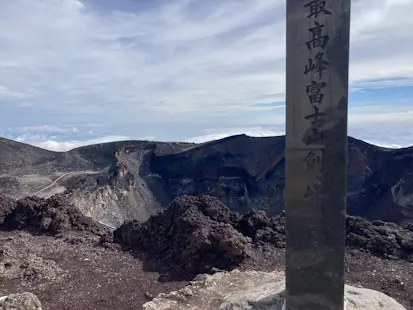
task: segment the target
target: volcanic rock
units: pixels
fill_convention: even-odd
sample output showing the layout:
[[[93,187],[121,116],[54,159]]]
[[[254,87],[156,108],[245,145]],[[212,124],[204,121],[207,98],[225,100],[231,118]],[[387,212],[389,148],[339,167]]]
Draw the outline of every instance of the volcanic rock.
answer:
[[[122,245],[153,254],[163,259],[173,261],[184,269],[198,272],[211,271],[212,266],[223,270],[231,270],[251,254],[250,248],[254,245],[272,246],[278,248],[285,248],[285,214],[281,212],[280,216],[270,217],[263,210],[251,210],[246,214],[242,216],[228,209],[217,198],[209,196],[183,196],[172,201],[167,209],[153,216],[146,222],[142,223],[137,220],[126,222],[114,232],[114,240]],[[380,221],[370,222],[360,218],[347,216],[347,243],[348,247],[354,247],[381,257],[406,260],[410,261],[413,257],[413,233],[395,224]]]
[[[388,223],[381,221],[377,221],[371,222],[361,218],[348,216],[346,225],[347,233],[346,243],[348,246],[360,248],[368,251],[375,255],[387,258],[399,258],[413,262],[413,232],[409,230],[392,223]]]
[[[42,233],[46,233],[54,235],[72,230],[89,232],[98,235],[104,235],[108,230],[92,219],[82,214],[80,210],[66,202],[65,198],[58,195],[52,197],[47,199],[35,197],[29,197],[18,200],[13,210],[5,217],[3,225],[8,229],[33,229]]]
[[[158,255],[162,255],[164,259],[170,260],[180,264],[184,269],[199,272],[209,271],[212,266],[223,269],[229,269],[244,260],[248,255],[248,250],[250,242],[250,238],[244,236],[230,224],[236,224],[237,216],[224,206],[215,197],[203,196],[195,197],[183,196],[172,201],[167,209],[153,216],[146,222],[142,224],[137,221],[127,222],[114,232],[115,240],[121,244],[148,251]]]
[[[0,225],[2,225],[4,223],[5,217],[9,215],[14,209],[16,205],[16,202],[12,199],[2,194],[0,194]]]
[[[251,209],[247,214],[242,217],[235,227],[243,234],[252,238],[253,243],[269,243],[279,248],[285,248],[285,212],[283,212],[279,215],[274,217],[268,217],[265,211],[261,210]]]

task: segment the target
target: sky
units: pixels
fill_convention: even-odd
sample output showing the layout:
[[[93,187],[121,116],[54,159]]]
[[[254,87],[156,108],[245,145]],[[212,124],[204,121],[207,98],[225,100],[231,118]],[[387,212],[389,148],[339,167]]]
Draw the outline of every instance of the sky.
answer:
[[[285,0],[25,0],[0,0],[0,117],[0,136],[52,150],[63,151],[83,145],[129,139],[145,140],[202,142],[242,133],[252,136],[269,136],[285,134]],[[349,81],[349,106],[348,129],[349,135],[377,145],[392,147],[413,146],[413,18],[413,0],[352,0]]]

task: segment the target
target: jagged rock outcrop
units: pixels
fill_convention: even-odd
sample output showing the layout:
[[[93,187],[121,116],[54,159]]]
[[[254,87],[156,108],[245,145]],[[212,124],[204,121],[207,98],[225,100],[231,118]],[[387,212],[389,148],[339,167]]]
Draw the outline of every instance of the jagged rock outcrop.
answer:
[[[153,216],[146,222],[141,224],[137,220],[126,223],[114,232],[114,238],[119,243],[148,251],[179,264],[187,271],[200,272],[208,271],[213,266],[224,269],[228,269],[240,263],[248,254],[249,238],[237,231],[231,223],[236,223],[238,216],[224,206],[215,197],[204,196],[196,197],[184,196],[174,200],[167,209]]]
[[[359,248],[370,252],[375,255],[381,256],[387,258],[399,258],[413,262],[413,231],[399,226],[393,223],[388,223],[380,221],[375,221],[371,222],[361,218],[348,216],[346,226],[347,232],[346,245]],[[405,227],[410,227],[409,225]]]
[[[67,203],[65,197],[57,195],[47,199],[39,198],[34,196],[21,199],[14,204],[7,199],[5,201],[9,203],[8,213],[4,218],[3,227],[7,229],[31,229],[40,232],[54,235],[72,230],[89,232],[96,235],[103,235],[107,233],[107,229],[92,219],[84,215],[74,206]]]
[[[231,270],[250,256],[252,245],[272,246],[278,248],[285,248],[285,213],[275,217],[268,217],[263,210],[252,210],[243,216],[228,209],[217,198],[209,196],[183,196],[174,200],[167,209],[151,217],[147,222],[131,221],[124,224],[113,233],[116,242],[134,249],[151,253],[180,265],[183,269],[198,272],[209,272],[213,266],[220,269]],[[347,245],[382,257],[412,261],[413,255],[413,232],[395,224],[378,221],[372,223],[360,218],[347,216]]]
[[[6,217],[7,216],[13,211],[16,206],[16,201],[2,194],[0,194],[0,225],[2,225],[3,224]]]
[[[172,201],[169,207],[153,216],[145,223],[136,220],[127,222],[114,232],[115,240],[120,244],[162,256],[166,259],[178,262],[187,268],[199,271],[212,267],[230,269],[247,257],[251,244],[270,245],[279,248],[285,248],[285,213],[271,217],[261,210],[251,210],[245,215],[232,211],[221,203],[219,199],[211,196],[183,196]],[[101,237],[101,244],[107,247],[112,247],[112,239],[107,228],[86,216],[75,207],[69,203],[64,195],[56,195],[50,198],[27,197],[16,202],[3,195],[0,198],[0,225],[7,229],[31,229],[39,232],[56,235],[66,231],[83,231]],[[401,226],[380,221],[371,222],[361,218],[348,216],[346,244],[384,258],[401,259],[413,262],[413,225],[408,223]]]
[[[370,252],[374,255],[386,258],[401,259],[413,262],[413,227],[410,223],[400,226],[394,223],[379,221],[369,221],[359,217],[347,216],[346,223],[346,245]],[[246,215],[242,216],[240,220],[235,226],[240,232],[247,236],[251,237],[254,243],[268,243],[280,248],[285,247],[285,213],[272,217],[267,216],[265,212],[260,210],[250,210]]]
[[[240,218],[240,220],[235,226],[240,232],[247,236],[251,237],[254,243],[269,243],[279,248],[285,248],[285,212],[283,212],[279,215],[274,217],[268,217],[265,211],[252,209],[245,215]]]

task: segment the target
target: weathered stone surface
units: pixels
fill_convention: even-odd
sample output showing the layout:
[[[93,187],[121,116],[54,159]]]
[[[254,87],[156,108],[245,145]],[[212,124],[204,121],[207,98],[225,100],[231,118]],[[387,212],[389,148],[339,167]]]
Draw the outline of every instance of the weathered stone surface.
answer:
[[[272,282],[281,281],[284,277],[283,273],[266,273],[253,271],[241,272],[237,269],[230,272],[218,272],[213,275],[200,275],[185,288],[178,291],[165,294],[160,294],[153,300],[143,305],[143,310],[175,310],[179,309],[186,310],[193,309],[206,310],[219,309],[220,305],[232,294],[251,289],[259,285]],[[184,292],[187,287],[193,294],[187,297]]]
[[[285,296],[285,281],[281,281],[260,286],[248,291],[244,291],[234,294],[221,304],[218,310],[284,310]],[[358,310],[362,309],[369,310],[380,310],[384,309],[389,310],[405,310],[405,308],[392,298],[380,292],[368,289],[354,287],[349,285],[345,285],[345,310]]]
[[[153,300],[142,305],[144,310],[256,310],[281,310],[284,304],[285,292],[285,287],[284,274],[280,272],[260,272],[252,271],[242,272],[235,270],[230,272],[220,272],[213,275],[200,275],[186,287],[180,290],[166,294],[160,294]],[[346,310],[407,310],[393,299],[382,293],[368,289],[355,287],[346,285],[345,290]]]
[[[33,294],[28,292],[23,292],[25,293],[15,294],[9,295],[4,298],[3,297],[3,302],[0,298],[0,306],[2,306],[1,310],[42,310],[42,307],[40,302],[36,295]]]
[[[347,139],[349,49],[350,23],[350,0],[328,0],[324,1],[291,0],[287,2],[286,27],[286,124],[285,177],[286,237],[286,301],[289,310],[343,310],[345,241],[347,177]],[[318,96],[314,96],[313,89],[316,89]]]

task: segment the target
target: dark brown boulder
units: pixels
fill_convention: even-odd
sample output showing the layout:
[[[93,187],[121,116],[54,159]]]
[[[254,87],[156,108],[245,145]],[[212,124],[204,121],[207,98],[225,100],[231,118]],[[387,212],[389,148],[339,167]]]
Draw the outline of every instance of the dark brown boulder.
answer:
[[[35,196],[25,198],[18,200],[15,207],[12,212],[5,217],[4,224],[5,228],[12,229],[29,229],[44,233],[48,233],[54,235],[68,231],[83,231],[90,232],[97,235],[104,235],[107,231],[103,226],[86,216],[79,210],[65,201],[65,198],[57,195],[47,199],[39,198]]]
[[[250,243],[250,239],[244,236],[231,225],[238,217],[220,203],[218,199],[207,196],[194,197],[190,196],[183,196],[172,201],[167,209],[153,216],[146,222],[142,224],[136,221],[127,222],[114,232],[114,239],[121,244],[133,247],[139,250],[145,250],[181,265],[183,269],[199,272],[209,272],[212,266],[222,269],[231,269],[244,260],[248,255],[248,247]]]
[[[145,223],[134,221],[127,222],[114,232],[114,240],[124,246],[151,253],[172,261],[191,271],[202,272],[209,271],[211,266],[221,269],[231,269],[244,260],[248,255],[251,244],[274,246],[278,248],[286,247],[285,228],[285,213],[272,217],[267,216],[263,210],[251,210],[243,216],[231,211],[216,198],[209,196],[183,196],[172,201],[167,209],[153,216]],[[347,246],[366,251],[381,257],[396,259],[413,260],[413,232],[396,224],[379,221],[372,222],[358,217],[347,216],[347,233],[346,242]]]
[[[252,238],[254,243],[269,243],[279,248],[285,247],[285,212],[283,212],[279,215],[274,217],[268,217],[265,212],[265,211],[253,209],[243,216],[236,226],[236,227],[242,234]]]
[[[2,225],[3,224],[6,217],[7,216],[13,211],[16,206],[16,201],[2,194],[0,194],[0,225]]]
[[[410,260],[413,254],[413,232],[397,225],[393,223],[389,223],[381,221],[376,221],[372,222],[358,217],[347,216],[347,233],[346,244],[351,247],[361,248],[362,249],[370,252],[375,255],[387,258],[398,258]]]

